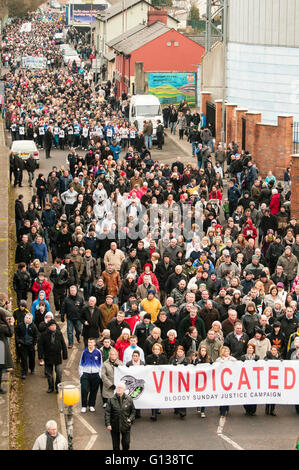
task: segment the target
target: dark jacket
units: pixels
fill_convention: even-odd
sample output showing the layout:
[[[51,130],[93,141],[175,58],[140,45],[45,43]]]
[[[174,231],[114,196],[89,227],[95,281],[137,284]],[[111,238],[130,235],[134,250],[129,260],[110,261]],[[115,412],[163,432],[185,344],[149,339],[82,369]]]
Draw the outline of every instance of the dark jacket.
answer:
[[[81,313],[81,317],[80,319],[83,325],[82,337],[87,338],[91,338],[89,337],[98,338],[99,336],[99,331],[103,330],[101,318],[101,313],[99,308],[95,306],[93,314],[91,317],[91,313],[89,305],[87,305],[82,309]],[[88,325],[84,325],[84,321],[88,321]]]
[[[108,293],[108,291],[107,286],[103,285],[102,287],[96,284],[94,284],[92,288],[91,295],[92,296],[96,297],[97,301],[96,300],[96,305],[98,306],[104,303],[105,303],[106,297]]]
[[[52,342],[51,338],[53,332],[48,328],[40,335],[39,339],[38,344],[41,355],[44,359],[46,364],[53,364],[58,365],[62,363],[62,360],[67,360],[67,348],[65,343],[64,338],[60,330],[57,328]]]
[[[13,360],[11,354],[9,345],[8,340],[7,338],[11,338],[13,335],[14,331],[14,327],[8,324],[4,319],[5,314],[1,314],[0,319],[0,343],[2,342],[4,345],[4,363],[0,362],[0,368],[12,368],[13,366]],[[2,355],[0,355],[0,360],[2,357]]]
[[[34,252],[32,244],[30,242],[24,243],[22,242],[24,241],[20,241],[17,246],[16,248],[15,259],[15,263],[25,262],[27,265],[31,263],[34,259]]]
[[[186,282],[186,283],[188,282],[187,277],[187,276],[182,273],[181,274],[177,274],[176,271],[169,276],[165,285],[165,290],[168,294],[169,293],[175,288],[176,288],[180,280],[184,279]]]
[[[131,331],[129,323],[125,322],[127,321],[123,321],[120,323],[118,322],[116,317],[115,316],[107,325],[107,329],[111,330],[110,331],[110,336],[112,340],[116,342],[122,333],[122,330],[125,328],[129,329]]]
[[[30,290],[31,286],[31,279],[30,275],[28,271],[22,272],[22,271],[18,269],[15,273],[13,277],[13,287],[16,292],[26,292]]]
[[[276,319],[281,323],[281,330],[285,335],[287,343],[289,339],[289,338],[292,333],[296,332],[299,321],[298,317],[294,316],[290,319],[287,318],[285,314],[281,316]]]
[[[168,364],[168,360],[166,355],[163,353],[159,355],[158,356],[154,354],[149,354],[151,355],[146,356],[146,364],[149,365],[163,365]]]
[[[175,266],[175,263],[170,260],[170,261],[167,267],[166,268],[165,264],[163,260],[162,261],[158,263],[155,272],[155,274],[162,289],[163,290],[165,290],[165,285],[167,280],[171,274],[173,274]]]
[[[15,218],[19,220],[24,220],[25,218],[25,211],[24,206],[22,201],[17,199],[15,202]]]
[[[136,325],[134,333],[137,336],[138,340],[138,346],[142,348],[144,351],[145,346],[145,342],[148,337],[151,336],[152,329],[156,326],[152,323],[150,323],[148,328],[146,328],[146,326],[143,321],[136,324]]]
[[[180,344],[178,340],[176,338],[175,341],[176,342],[172,343],[170,342],[168,337],[165,339],[164,339],[162,343],[163,349],[168,359],[172,358],[171,357],[174,353],[177,347]]]
[[[78,295],[74,296],[69,295],[65,299],[62,304],[61,311],[61,321],[64,322],[65,315],[67,317],[66,318],[73,321],[80,320],[81,316],[81,311],[83,307],[84,303],[84,302],[82,297]]]
[[[24,346],[28,346],[32,348],[37,344],[38,332],[38,330],[36,326],[33,322],[28,325],[28,335],[26,338],[26,327],[25,322],[21,322],[16,326],[15,331],[15,336],[16,344]]]
[[[180,323],[179,325],[178,334],[179,339],[183,339],[184,336],[190,326],[192,326],[192,321],[191,323],[190,315],[187,315]],[[194,326],[195,326],[197,330],[199,335],[203,338],[207,337],[206,336],[206,331],[204,322],[201,317],[197,316]]]
[[[114,432],[125,432],[130,431],[131,425],[135,418],[136,411],[134,406],[133,399],[129,396],[125,394],[120,398],[115,394],[113,397],[108,399],[107,405],[105,409],[105,427],[111,426]]]
[[[167,337],[167,332],[170,330],[176,330],[176,326],[175,322],[171,319],[167,318],[165,322],[161,322],[159,319],[153,324],[157,327],[161,329],[161,336],[162,340],[166,339]]]
[[[239,360],[240,359],[242,355],[246,354],[247,346],[249,339],[248,335],[246,333],[242,333],[242,336],[240,340],[237,339],[233,331],[226,336],[224,340],[224,345],[229,347],[231,352],[232,356]]]
[[[61,267],[60,272],[57,271],[56,267],[53,267],[51,272],[50,275],[50,279],[54,286],[54,289],[57,290],[64,291],[66,288],[68,284],[68,273],[65,267]]]

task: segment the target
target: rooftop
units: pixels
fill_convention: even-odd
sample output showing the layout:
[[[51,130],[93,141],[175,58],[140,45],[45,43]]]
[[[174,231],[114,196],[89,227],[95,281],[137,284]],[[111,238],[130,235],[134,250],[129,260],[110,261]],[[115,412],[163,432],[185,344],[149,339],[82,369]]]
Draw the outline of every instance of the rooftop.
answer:
[[[127,31],[124,35],[119,36],[120,40],[118,43],[114,43],[113,47],[116,51],[124,54],[125,55],[130,55],[134,50],[138,49],[149,42],[159,37],[163,34],[171,30],[171,28],[162,23],[158,21],[148,26],[146,25],[139,25],[140,29],[137,28],[137,32],[130,34],[131,30]],[[123,39],[122,36],[127,36]]]

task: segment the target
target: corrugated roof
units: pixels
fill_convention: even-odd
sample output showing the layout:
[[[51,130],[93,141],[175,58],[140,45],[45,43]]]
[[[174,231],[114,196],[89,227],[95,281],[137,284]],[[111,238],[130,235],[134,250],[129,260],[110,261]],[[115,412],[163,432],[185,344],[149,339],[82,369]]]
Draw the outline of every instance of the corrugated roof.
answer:
[[[135,50],[139,48],[172,29],[160,22],[156,22],[148,26],[144,26],[144,28],[127,38],[114,45],[113,48],[117,51],[126,55],[128,55]]]
[[[97,13],[97,18],[98,18],[104,21],[109,19],[127,9],[141,2],[143,2],[149,5],[151,5],[151,3],[146,0],[122,0],[105,10],[98,14]]]
[[[108,42],[108,46],[111,47],[112,47],[123,40],[127,39],[128,38],[137,32],[145,28],[147,26],[144,24],[138,24],[129,30],[124,33],[120,35]]]

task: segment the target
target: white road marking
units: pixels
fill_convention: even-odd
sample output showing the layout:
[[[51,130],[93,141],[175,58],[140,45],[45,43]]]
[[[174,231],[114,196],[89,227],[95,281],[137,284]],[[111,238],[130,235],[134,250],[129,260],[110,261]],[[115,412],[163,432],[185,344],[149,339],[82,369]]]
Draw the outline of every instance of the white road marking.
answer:
[[[244,450],[244,449],[231,439],[227,436],[222,433],[225,424],[226,418],[223,416],[221,416],[219,422],[219,424],[217,430],[217,435],[227,442],[228,443],[233,447],[238,450]]]
[[[79,414],[75,414],[76,418],[78,418],[85,427],[89,430],[91,434],[96,435],[98,434],[96,430]]]
[[[73,349],[70,357],[67,363],[66,368],[71,368],[75,360],[77,352],[78,352],[78,349]]]
[[[87,445],[84,450],[91,450],[94,444],[97,439],[98,436],[96,435],[92,435]]]

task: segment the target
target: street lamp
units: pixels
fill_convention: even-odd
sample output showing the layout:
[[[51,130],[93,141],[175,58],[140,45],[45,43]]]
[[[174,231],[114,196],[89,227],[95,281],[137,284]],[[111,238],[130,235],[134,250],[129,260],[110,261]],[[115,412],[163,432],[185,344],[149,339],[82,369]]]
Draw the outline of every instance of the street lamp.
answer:
[[[75,384],[71,382],[63,382],[58,385],[59,394],[60,402],[60,412],[65,414],[65,418],[68,440],[68,449],[73,451],[73,406],[79,402],[80,398],[80,384]]]

